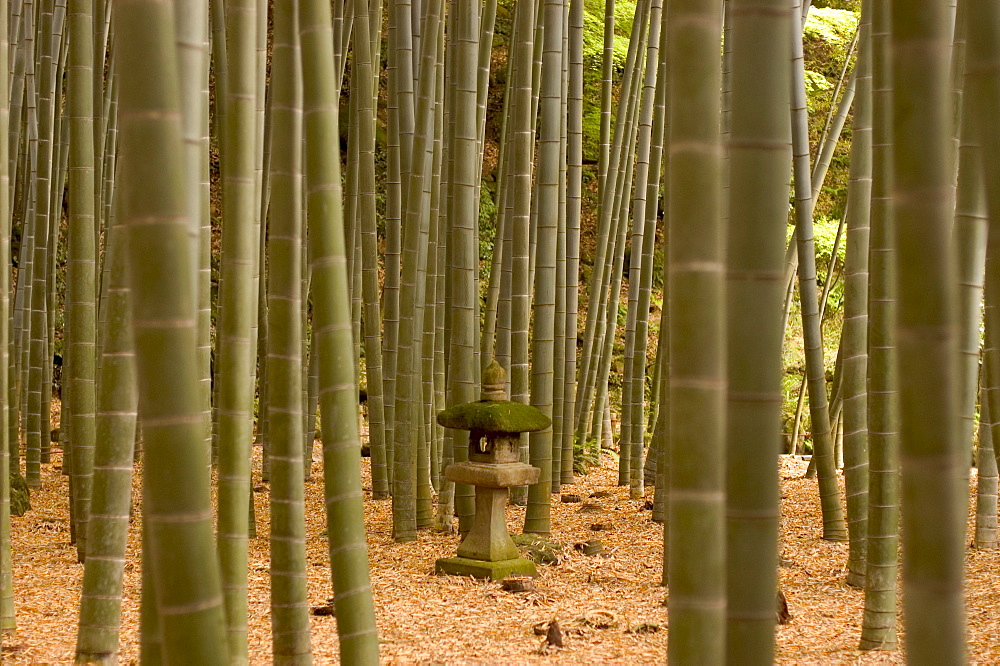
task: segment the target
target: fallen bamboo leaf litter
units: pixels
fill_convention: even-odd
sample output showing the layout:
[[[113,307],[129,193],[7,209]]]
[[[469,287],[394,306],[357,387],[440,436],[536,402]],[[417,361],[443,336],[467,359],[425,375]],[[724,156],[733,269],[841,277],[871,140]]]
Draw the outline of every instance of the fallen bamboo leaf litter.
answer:
[[[433,574],[434,560],[454,553],[458,536],[422,531],[417,543],[397,544],[391,540],[391,502],[371,500],[367,458],[363,462],[372,582],[384,663],[663,663],[666,657],[667,624],[666,591],[659,584],[663,534],[644,509],[646,499],[630,500],[627,488],[617,488],[613,457],[605,454],[601,467],[577,479],[572,492],[586,496],[599,492],[608,513],[615,515],[615,529],[601,535],[610,557],[592,557],[564,548],[555,564],[540,566],[535,591],[528,595],[502,592],[501,584]],[[862,653],[855,648],[860,635],[863,592],[844,584],[847,544],[822,541],[816,481],[800,478],[804,468],[799,461],[782,459],[782,520],[780,581],[792,614],[791,623],[778,627],[777,662],[787,664],[903,664],[903,650]],[[71,663],[83,568],[70,544],[65,477],[58,470],[61,455],[55,449],[52,463],[43,467],[43,489],[32,494],[33,511],[13,521],[15,596],[19,632],[3,638],[4,664]],[[1000,551],[969,550],[966,557],[970,663],[1000,662]],[[268,518],[266,484],[256,483],[264,490],[254,493],[258,537],[250,541],[249,641],[252,664],[271,663],[267,534]],[[331,595],[319,466],[306,486],[310,608],[328,607]],[[128,550],[122,623],[121,664],[135,663],[138,657],[140,554],[138,550],[139,508],[136,499]],[[571,504],[553,503],[553,541],[566,545],[590,540],[592,520]],[[311,614],[313,648],[316,664],[337,663],[336,618]],[[555,621],[563,628],[564,647],[541,651],[534,627]],[[508,507],[507,522],[514,530],[523,523],[524,508]],[[616,617],[614,624],[597,629],[577,618]],[[658,631],[634,629],[656,626]]]

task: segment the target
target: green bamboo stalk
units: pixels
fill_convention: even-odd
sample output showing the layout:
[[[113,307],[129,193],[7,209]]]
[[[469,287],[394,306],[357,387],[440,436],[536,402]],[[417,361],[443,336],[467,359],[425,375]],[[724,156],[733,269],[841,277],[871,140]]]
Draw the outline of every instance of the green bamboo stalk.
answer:
[[[387,127],[386,211],[385,255],[384,262],[385,279],[383,293],[383,380],[387,477],[391,485],[394,457],[393,449],[395,414],[395,393],[399,320],[399,282],[401,271],[402,216],[403,209],[401,116],[400,107],[401,101],[398,90],[399,69],[397,65],[401,53],[396,44],[396,13],[394,9],[387,13],[387,92],[386,123]]]
[[[333,72],[333,46],[330,5],[322,0],[310,0],[299,5],[305,113],[304,134],[309,235],[314,293],[313,353],[318,354],[320,407],[322,412],[325,489],[328,534],[341,660],[345,663],[370,664],[378,663],[378,643],[365,543],[356,415],[357,399],[351,361],[350,320],[342,214],[337,95]]]
[[[368,401],[369,438],[372,454],[372,472],[373,492],[376,498],[388,497],[389,489],[385,455],[385,424],[383,393],[381,315],[379,296],[376,217],[375,171],[375,95],[371,49],[368,0],[355,0],[353,12],[355,17],[354,66],[359,71],[354,80],[356,84],[359,152],[358,217],[361,239],[363,284],[359,286],[364,295],[364,338]]]
[[[266,177],[267,169],[267,125],[269,121],[267,110],[267,60],[269,17],[267,0],[256,0],[256,11],[254,49],[254,149],[253,153],[254,183],[254,221],[253,225],[256,250],[253,254],[253,293],[256,297],[251,300],[251,324],[250,328],[251,356],[248,379],[251,393],[251,405],[258,394],[264,396],[265,402],[259,402],[258,406],[266,404],[266,389],[256,392],[258,366],[266,365],[266,330],[261,331],[261,326],[266,327],[266,273],[264,260],[266,239],[266,214],[269,198],[269,190]],[[247,491],[249,515],[248,533],[252,539],[256,536],[252,490]],[[251,406],[250,434],[251,450],[255,435],[255,409]]]
[[[532,68],[535,34],[536,2],[519,3],[514,17],[517,40],[513,45],[514,71],[511,119],[508,137],[510,143],[511,168],[507,175],[510,188],[510,218],[508,222],[511,232],[509,347],[510,355],[510,395],[512,401],[527,403],[529,399],[529,377],[530,261],[530,219],[534,146],[533,85]],[[517,505],[526,502],[525,490],[515,487],[511,492],[511,501]],[[523,435],[520,442],[522,462],[526,462],[528,437]]]
[[[1000,430],[996,416],[1000,411],[1000,393],[996,389],[1000,384],[1000,353],[997,349],[998,330],[1000,332],[1000,277],[997,273],[997,262],[1000,255],[1000,234],[996,231],[1000,226],[1000,193],[996,183],[990,181],[996,174],[995,164],[984,157],[1000,143],[1000,139],[988,116],[1000,104],[1000,78],[995,70],[1000,54],[992,40],[997,38],[997,17],[996,8],[980,2],[969,3],[966,84],[967,91],[965,105],[973,106],[974,127],[981,143],[983,175],[989,219],[989,229],[986,260],[985,303],[984,313],[986,336],[984,355],[985,385],[989,397],[988,414],[993,424],[991,430],[991,442],[1000,441]],[[1000,447],[993,443],[994,454],[1000,451]]]
[[[267,345],[269,436],[271,443],[271,517],[270,521],[272,651],[276,663],[311,664],[308,604],[306,584],[304,485],[301,442],[303,437],[301,280],[302,264],[302,82],[296,9],[289,3],[275,5],[272,72],[271,195],[271,215],[269,233],[268,326]]]
[[[435,356],[438,346],[445,334],[444,328],[437,329],[439,311],[445,309],[442,275],[444,268],[439,261],[445,242],[446,231],[442,227],[445,221],[442,202],[442,172],[444,124],[444,100],[438,94],[435,104],[433,175],[430,203],[430,221],[425,288],[426,298],[421,347],[420,374],[421,416],[423,447],[426,451],[426,456],[421,452],[418,461],[418,527],[424,529],[433,527],[437,519],[433,495],[440,490],[441,473],[442,441],[437,437],[440,431],[435,418]],[[444,39],[438,38],[439,53],[436,71],[436,90],[444,91]],[[450,15],[447,20],[452,21],[455,15]]]
[[[440,531],[452,531],[456,500],[459,506],[468,501],[462,496],[456,497],[456,485],[445,477],[444,470],[456,460],[454,446],[443,427],[438,426],[434,415],[446,408],[447,375],[446,371],[447,351],[446,337],[448,333],[446,308],[440,304],[435,310],[435,329],[437,333],[434,342],[433,382],[434,390],[432,409],[432,422],[437,430],[436,436],[441,448],[440,454],[435,462],[438,481],[437,511],[434,528]],[[443,245],[438,248],[437,265],[445,267],[438,271],[436,283],[437,294],[446,294],[447,250]],[[447,220],[441,215],[438,221],[438,236],[444,236],[447,232]],[[471,509],[463,506],[460,512],[470,515],[474,514],[474,495]]]
[[[192,259],[199,279],[194,286],[198,312],[199,331],[198,350],[200,374],[200,387],[205,423],[205,444],[210,447],[211,433],[211,245],[209,150],[209,55],[208,50],[209,28],[209,9],[206,0],[184,0],[175,4],[178,66],[181,73],[182,127],[185,150],[189,220],[191,224]]]
[[[93,55],[92,36],[93,30],[92,3],[88,0],[71,0],[69,28],[72,48],[67,97],[71,137],[69,173],[69,231],[66,304],[68,320],[66,353],[67,373],[64,382],[72,401],[72,421],[71,425],[74,484],[74,507],[77,523],[76,540],[79,560],[83,561],[87,547],[87,528],[93,484],[94,447],[96,442],[96,272],[97,254],[95,224],[93,117]]]
[[[50,416],[52,412],[53,369],[56,334],[56,259],[64,251],[66,238],[61,223],[66,180],[66,166],[68,162],[68,125],[65,121],[61,100],[66,67],[68,60],[68,39],[64,39],[66,31],[66,0],[57,0],[53,9],[52,35],[53,76],[49,93],[52,104],[52,153],[49,174],[49,239],[46,279],[46,322],[48,329],[45,335],[45,360],[42,377],[42,463],[51,463],[51,441],[44,433],[50,431]],[[62,429],[60,433],[60,442],[65,451],[69,449],[68,442],[69,429]],[[75,529],[76,521],[74,515],[71,519],[71,526]],[[62,473],[73,473],[71,466]],[[72,450],[67,456],[72,464]],[[71,504],[71,516],[76,512]],[[71,413],[67,419],[73,421]],[[70,486],[74,483],[71,477]]]
[[[25,0],[25,5],[22,40],[25,63],[25,103],[24,112],[26,128],[25,147],[26,168],[22,170],[23,227],[22,242],[15,307],[15,328],[18,374],[17,380],[19,415],[15,420],[25,432],[25,475],[29,465],[33,447],[27,433],[28,395],[28,383],[30,372],[31,285],[33,281],[35,232],[37,224],[37,212],[36,207],[38,180],[38,118],[34,48],[36,29],[34,0]],[[20,441],[16,435],[12,441]]]
[[[563,396],[564,422],[562,447],[561,480],[564,484],[573,483],[574,477],[573,462],[574,453],[573,449],[577,408],[577,352],[579,290],[580,224],[582,210],[582,189],[583,133],[582,129],[583,109],[583,29],[584,13],[583,0],[570,0],[568,35],[569,85],[568,90],[567,137],[566,290],[565,361],[567,366],[563,377],[566,383]]]
[[[94,489],[88,533],[83,585],[76,649],[76,662],[117,664],[123,583],[131,500],[133,455],[136,432],[136,369],[131,326],[129,320],[129,290],[125,283],[125,232],[120,224],[110,226],[106,261],[109,266],[107,294],[102,308],[101,337],[101,357],[97,395],[97,443],[94,456]]]
[[[579,374],[580,387],[576,417],[576,438],[583,441],[593,421],[595,430],[599,430],[601,404],[595,399],[598,380],[597,362],[604,357],[596,351],[607,329],[608,290],[611,279],[610,270],[616,256],[612,242],[598,244],[588,297],[588,306]],[[627,161],[626,154],[629,144],[627,139],[628,113],[641,74],[636,69],[641,66],[638,55],[646,23],[644,17],[648,2],[637,2],[621,86],[620,99],[629,100],[624,114],[620,108],[615,120],[614,137],[608,164],[607,180],[599,190],[600,199],[598,237],[612,239],[620,235],[617,230],[620,219],[617,215],[622,197],[624,174],[630,172],[624,165]]]
[[[53,94],[56,64],[52,49],[54,0],[44,0],[40,6],[38,26],[39,53],[38,92],[38,172],[36,177],[35,211],[30,303],[30,345],[28,349],[27,406],[27,454],[26,477],[30,488],[41,487],[40,466],[44,448],[47,448],[49,438],[43,435],[48,432],[48,412],[43,415],[44,395],[44,368],[50,363],[48,333],[48,274],[49,270],[51,191],[55,115]]]
[[[140,624],[140,661],[145,664],[152,664],[157,666],[164,662],[162,628],[156,601],[156,595],[151,570],[152,555],[148,546],[150,542],[147,528],[144,522],[142,530],[142,543],[140,547],[142,560],[141,573]]]
[[[15,194],[21,167],[23,160],[19,159],[23,133],[22,111],[25,103],[25,53],[23,31],[26,20],[23,16],[24,6],[31,7],[30,0],[14,0],[9,6],[9,32],[4,35],[8,40],[8,64],[10,68],[10,87],[8,93],[8,118],[15,118],[15,123],[8,128],[8,202],[17,202]]]
[[[988,389],[982,387],[980,393],[980,424],[976,463],[978,473],[975,533],[972,547],[979,549],[995,549],[999,547],[997,530],[998,496],[998,471],[992,438],[993,420],[989,411]]]
[[[226,154],[221,145],[228,125],[226,118],[228,110],[229,71],[227,47],[226,9],[224,0],[210,0],[210,45],[211,71],[214,78],[214,96],[211,101],[210,120],[210,135],[217,138],[218,143],[220,172],[225,173]],[[213,350],[211,357],[212,380],[211,385],[212,425],[211,458],[213,465],[218,462],[218,415],[220,383],[214,379],[218,361]],[[212,304],[213,309],[210,314],[212,321],[218,321],[220,308],[219,302],[216,298]]]
[[[0,93],[0,266],[5,267],[0,273],[0,448],[0,636],[16,631],[16,621],[13,597],[13,573],[11,543],[10,504],[12,447],[10,421],[12,416],[9,385],[12,374],[5,369],[12,368],[10,350],[10,295],[11,291],[9,267],[11,263],[10,234],[11,225],[10,208],[10,178],[9,145],[1,139],[9,132],[10,100],[8,88],[4,88]],[[11,50],[8,38],[8,2],[0,2],[0,71],[8,71]]]
[[[908,661],[915,664],[963,663],[965,659],[965,619],[962,589],[962,571],[968,490],[964,472],[968,465],[967,450],[959,445],[956,291],[954,258],[949,243],[952,207],[950,75],[951,35],[948,31],[947,8],[942,4],[913,5],[904,9],[892,4],[891,54],[893,82],[893,140],[895,238],[899,268],[896,281],[899,303],[897,322],[900,411],[901,478],[904,605]],[[1000,13],[994,13],[993,27],[1000,26]]]
[[[437,32],[441,17],[439,2],[432,2],[428,5],[421,57],[420,79],[416,102],[416,131],[413,137],[411,171],[407,174],[400,300],[400,316],[394,434],[393,509],[394,538],[400,542],[416,540],[417,458],[419,449],[420,417],[420,364],[426,283],[425,279],[430,217],[429,212],[433,162],[433,146],[431,134],[434,122],[432,101],[435,95],[436,79]]]
[[[553,398],[553,426],[551,488],[553,493],[560,493],[562,484],[563,446],[566,431],[573,431],[575,423],[573,419],[565,420],[566,394],[567,315],[566,310],[568,297],[566,286],[567,277],[566,269],[568,198],[568,113],[564,111],[559,117],[559,177],[556,255],[555,300]],[[562,6],[562,39],[560,61],[560,106],[568,111],[569,98],[569,2],[564,2]],[[575,346],[576,332],[573,330],[573,341]],[[575,347],[571,353],[575,354]]]
[[[784,287],[782,280],[792,137],[786,113],[790,100],[791,73],[785,65],[791,56],[791,37],[794,33],[791,6],[782,0],[731,0],[733,51],[729,192],[729,220],[727,272],[727,364],[728,374],[726,471],[727,517],[726,593],[727,597],[726,653],[728,663],[772,664],[774,657],[774,607],[777,590],[779,490],[773,455],[780,439],[782,329],[780,324]]]
[[[668,310],[663,309],[660,314],[655,373],[659,397],[652,430],[649,454],[652,458],[654,491],[652,520],[663,525],[664,554],[662,560],[661,584],[665,586],[668,582],[668,546],[669,528],[667,519],[668,515],[669,443],[669,327],[664,317]],[[664,275],[664,294],[668,294],[669,276],[665,270]]]
[[[447,270],[447,222],[445,212],[453,195],[445,178],[454,166],[454,154],[445,147],[445,107],[454,108],[454,90],[445,90],[445,70],[453,66],[454,53],[445,51],[444,33],[439,33],[437,43],[438,51],[434,71],[435,80],[433,157],[431,170],[430,225],[428,236],[424,324],[421,366],[421,391],[423,398],[421,420],[427,452],[426,458],[421,452],[419,463],[427,466],[427,471],[418,468],[417,525],[426,528],[439,528],[444,525],[450,526],[454,510],[454,485],[442,477],[444,452],[443,428],[437,426],[436,394],[445,390],[445,383],[438,386],[435,369],[438,354],[444,354],[445,340],[449,333],[445,326],[448,292],[443,273]],[[445,32],[454,35],[457,12],[451,12],[446,19]],[[446,131],[451,132],[455,124],[453,118]],[[436,491],[438,503],[435,509],[433,495]]]
[[[219,387],[218,405],[219,477],[219,551],[226,602],[227,629],[231,659],[241,661],[247,659],[247,544],[248,526],[247,499],[250,494],[250,448],[252,437],[253,384],[249,382],[255,349],[251,331],[255,318],[253,306],[257,292],[254,286],[255,258],[258,248],[254,227],[257,209],[254,172],[256,75],[255,58],[256,0],[232,1],[226,3],[228,74],[226,125],[222,149],[224,155],[222,261],[219,296],[220,304],[216,366],[216,383]]]
[[[122,170],[121,174],[122,212],[128,238],[128,284],[134,297],[132,312],[144,446],[144,508],[152,577],[163,635],[163,659],[168,663],[227,663],[220,578],[213,541],[210,496],[197,386],[196,327],[186,213],[173,14],[171,4],[150,0],[126,0],[116,4],[116,42],[122,56],[145,63],[143,68],[122,69],[120,97]]]
[[[434,407],[434,358],[437,312],[448,298],[442,292],[442,303],[436,303],[439,267],[439,251],[445,244],[446,232],[442,232],[442,178],[445,156],[443,137],[445,130],[444,98],[445,94],[445,32],[455,33],[450,24],[442,24],[435,37],[435,59],[433,63],[428,62],[422,70],[426,75],[434,77],[434,96],[430,103],[432,116],[431,138],[428,146],[430,165],[429,191],[427,195],[428,231],[420,245],[426,245],[423,274],[417,278],[423,284],[423,296],[418,299],[417,306],[422,308],[422,329],[414,331],[414,349],[411,357],[415,374],[414,397],[414,408],[419,417],[419,427],[417,444],[416,493],[416,524],[418,529],[431,529],[435,522],[433,475],[432,468],[438,466],[442,443],[435,439],[437,431]],[[456,15],[450,12],[442,21],[453,22]]]
[[[54,383],[57,346],[57,331],[58,289],[56,269],[59,259],[66,252],[67,234],[62,220],[67,184],[67,167],[69,159],[69,128],[61,102],[55,109],[54,137],[59,137],[53,147],[52,182],[50,192],[51,199],[50,204],[50,237],[54,240],[50,244],[48,262],[50,270],[46,280],[47,318],[48,329],[46,357],[48,361],[43,368],[43,395],[42,415],[52,415],[54,389],[62,390],[63,383]],[[66,79],[66,67],[68,63],[68,38],[61,42],[60,54],[56,71],[56,78],[60,83]],[[64,458],[72,459],[72,451],[69,442],[70,428],[59,430],[59,444],[64,452]],[[50,463],[52,448],[50,438],[43,437],[43,463]],[[54,15],[65,25],[65,3],[59,2]],[[64,316],[62,330],[64,338],[68,336],[70,327]],[[52,92],[56,100],[62,97],[63,88],[60,84],[58,90]],[[63,474],[72,474],[72,465],[69,469],[63,468]],[[73,421],[72,412],[67,412],[67,421]],[[74,482],[71,476],[69,484],[72,490]],[[76,509],[71,505],[71,517]],[[71,532],[71,540],[75,540],[75,533]],[[52,426],[43,424],[45,431]]]
[[[898,404],[893,322],[896,310],[894,281],[896,259],[892,244],[893,226],[891,154],[892,131],[890,59],[888,45],[889,24],[888,3],[881,0],[872,0],[872,186],[869,259],[869,313],[868,336],[869,364],[868,375],[869,483],[868,546],[866,569],[864,613],[860,649],[892,650],[896,648],[896,599],[899,519]]]
[[[561,0],[544,0],[542,7],[544,30],[542,76],[539,99],[540,117],[539,158],[537,176],[537,236],[533,312],[531,384],[531,404],[549,417],[553,416],[556,282],[557,237],[558,229],[561,149],[560,117],[564,114],[561,102],[563,33],[563,8]],[[553,430],[549,428],[543,431],[530,433],[530,463],[541,470],[538,483],[529,487],[524,532],[548,534],[550,529],[553,441]]]
[[[980,351],[986,248],[988,225],[983,177],[982,152],[972,104],[960,103],[955,219],[952,238],[957,252],[959,315],[959,355],[960,373],[959,406],[961,416],[960,445],[967,449],[975,443],[977,395],[980,391]],[[962,35],[957,35],[953,55],[957,58],[964,49],[964,30]],[[980,486],[986,481],[983,467],[979,467],[978,482]],[[981,514],[977,510],[977,534]],[[993,458],[991,445],[986,459]],[[986,413],[981,407],[981,416]],[[982,447],[982,434],[979,438]]]
[[[844,471],[848,519],[849,545],[847,584],[856,587],[864,587],[868,540],[868,416],[867,412],[868,326],[868,259],[872,177],[871,24],[870,20],[871,2],[862,5],[862,15],[859,27],[859,55],[855,70],[855,95],[847,210],[847,242],[844,271],[845,276],[844,321],[841,341],[844,450]]]
[[[646,459],[643,464],[644,485],[655,485],[653,519],[657,522],[664,522],[665,480],[659,477],[659,460],[663,457],[665,449],[659,446],[653,439],[660,422],[658,411],[668,392],[663,389],[665,371],[666,328],[660,320],[653,326],[647,321],[646,334],[639,333],[640,337],[647,337],[650,330],[657,330],[657,341],[652,368],[647,431],[651,439]],[[655,170],[655,176],[648,179],[647,216],[653,223],[652,239],[655,247],[656,227],[658,220],[658,212],[661,208],[661,183],[665,174],[665,145],[667,120],[666,109],[669,86],[667,74],[667,30],[660,29],[661,43],[659,55],[656,97],[654,107],[651,154],[650,158],[651,168]],[[653,276],[651,271],[649,277],[641,276],[643,281],[640,302],[645,302],[648,310],[651,292]],[[665,272],[661,270],[660,277],[664,282],[661,292],[663,299],[659,315],[662,320],[668,297]],[[667,11],[662,11],[661,23],[666,19]],[[665,227],[661,231],[665,240],[667,232]]]
[[[658,164],[652,165],[653,118],[658,81],[659,48],[664,45],[665,35],[661,35],[661,2],[653,0],[650,6],[650,20],[645,76],[639,120],[639,142],[632,209],[633,223],[631,241],[632,254],[629,267],[629,289],[625,347],[625,380],[622,390],[622,432],[620,448],[619,485],[630,485],[630,498],[638,499],[643,496],[642,462],[645,445],[645,427],[646,333],[648,328],[650,289],[652,277],[656,216],[655,205],[651,207],[648,199],[651,194],[656,200],[658,191],[649,187],[650,180],[658,181],[659,173]]]
[[[93,64],[93,98],[94,117],[95,175],[95,201],[98,208],[103,206],[102,192],[100,188],[103,181],[101,166],[106,147],[104,143],[107,133],[107,125],[109,118],[106,112],[106,102],[112,78],[106,76],[105,68],[109,61],[110,29],[112,3],[108,0],[95,0],[94,13]]]
[[[488,359],[495,359],[504,367],[509,367],[509,362],[502,360],[498,350],[500,335],[499,326],[502,295],[501,290],[503,280],[505,262],[509,266],[509,223],[508,206],[510,202],[510,193],[506,176],[510,167],[509,143],[507,138],[508,128],[512,113],[511,86],[504,85],[496,175],[496,208],[497,212],[495,234],[486,299],[480,358],[484,364],[492,362]],[[508,57],[505,77],[505,81],[511,81],[516,58]],[[517,43],[516,23],[510,38],[512,43]]]
[[[858,67],[850,68],[851,60],[860,39],[860,23],[844,57],[844,64],[839,78],[831,96],[830,110],[819,141],[816,159],[813,165],[812,176],[813,200],[817,199],[821,190],[838,142],[855,98],[857,89]],[[840,102],[834,106],[839,96]],[[843,87],[843,95],[839,94]]]
[[[711,0],[677,0],[669,9],[668,61],[672,93],[669,101],[670,137],[669,206],[673,226],[669,250],[671,351],[670,408],[669,607],[671,634],[667,658],[677,663],[718,664],[724,660],[725,584],[724,487],[725,385],[724,244],[719,190],[721,183],[721,154],[719,119],[721,5]]]
[[[624,139],[622,145],[624,152],[617,172],[613,195],[614,223],[614,244],[608,256],[605,271],[610,286],[602,314],[604,318],[603,331],[600,336],[596,362],[591,367],[596,391],[594,396],[595,414],[602,414],[604,419],[595,419],[591,430],[590,439],[596,444],[603,441],[610,446],[613,438],[609,392],[609,381],[613,348],[616,336],[621,287],[624,276],[624,258],[629,229],[628,225],[631,182],[636,157],[630,147],[635,145],[638,139],[639,105],[640,93],[639,78],[643,73],[639,70],[631,90],[627,106]],[[645,28],[640,28],[639,42],[644,41]]]
[[[477,235],[479,216],[478,198],[481,185],[482,157],[478,111],[482,82],[476,68],[481,59],[477,4],[458,2],[453,5],[455,34],[449,48],[454,69],[450,74],[449,93],[453,107],[448,110],[452,122],[449,127],[448,145],[450,168],[448,179],[450,195],[447,202],[448,237],[445,276],[449,296],[447,302],[447,404],[460,404],[478,400],[480,375],[476,357],[480,344],[477,306],[479,299],[479,276]],[[468,455],[467,440],[454,430],[445,433],[445,445],[450,448],[453,461],[464,461]],[[456,504],[464,515],[471,514],[470,487],[456,486],[454,490]],[[502,248],[502,235],[497,242]]]
[[[819,304],[816,282],[815,251],[812,216],[815,201],[812,195],[809,162],[808,133],[801,32],[797,29],[793,35],[792,125],[796,236],[799,265],[799,286],[814,454],[819,479],[823,524],[823,539],[839,541],[847,539],[847,527],[838,487],[827,401]]]
[[[599,143],[600,149],[598,167],[598,183],[599,205],[603,205],[605,188],[609,172],[613,171],[610,166],[610,162],[612,151],[612,106],[614,59],[615,0],[605,0],[604,10],[602,66],[601,73],[601,106]],[[583,356],[585,364],[587,355]]]

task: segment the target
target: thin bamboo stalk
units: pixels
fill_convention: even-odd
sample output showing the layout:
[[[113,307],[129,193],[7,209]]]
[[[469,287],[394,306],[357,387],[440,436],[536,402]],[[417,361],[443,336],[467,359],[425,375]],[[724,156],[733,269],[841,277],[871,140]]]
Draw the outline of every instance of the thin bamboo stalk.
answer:
[[[253,305],[257,295],[254,279],[258,243],[254,228],[258,205],[255,196],[255,123],[256,75],[255,60],[256,0],[230,0],[226,5],[228,72],[227,108],[222,149],[224,154],[222,260],[220,279],[216,382],[218,386],[219,512],[219,551],[226,602],[227,632],[231,658],[238,661],[247,658],[247,542],[249,526],[247,503],[251,491],[250,448],[252,440],[253,398],[252,369],[255,347],[251,332],[256,318]]]
[[[856,91],[852,134],[850,180],[848,187],[847,218],[847,242],[844,272],[845,278],[844,320],[841,344],[844,448],[844,470],[850,544],[849,549],[847,583],[855,587],[864,587],[868,540],[868,423],[867,402],[868,338],[868,259],[871,205],[872,170],[871,23],[870,19],[871,3],[864,3],[859,33],[859,54],[856,66]]]
[[[889,22],[888,3],[881,0],[872,0],[872,192],[869,257],[869,313],[868,336],[869,364],[868,375],[869,485],[868,544],[865,587],[865,602],[860,649],[890,650],[896,648],[896,601],[899,520],[898,403],[893,324],[896,309],[894,279],[896,259],[892,243],[893,225],[891,156],[892,120],[890,113],[891,81],[888,47]]]
[[[5,267],[0,273],[0,635],[16,631],[16,623],[13,594],[13,574],[11,545],[10,504],[12,448],[10,422],[12,416],[9,385],[12,374],[7,370],[11,368],[10,342],[11,324],[10,311],[10,271],[5,268],[11,265],[10,235],[10,177],[9,144],[3,142],[2,137],[9,132],[10,108],[10,92],[5,86],[0,92],[0,266]],[[8,39],[8,2],[0,2],[0,71],[7,71],[12,47]]]
[[[350,320],[343,227],[338,127],[337,85],[334,79],[333,35],[329,2],[310,0],[299,5],[305,116],[304,132],[307,206],[314,301],[313,353],[318,359],[320,407],[322,411],[324,471],[329,548],[341,658],[345,663],[378,664],[378,641],[368,568],[358,451],[359,443],[356,414],[357,397],[351,361]]]
[[[89,535],[76,647],[76,659],[81,662],[114,663],[119,643],[122,593],[131,498],[132,465],[136,435],[137,397],[135,353],[129,316],[129,290],[125,282],[125,231],[121,225],[112,223],[105,262],[109,265],[108,286],[101,325],[102,350],[97,395],[97,442],[94,459],[94,493],[92,503],[93,516],[88,526]]]
[[[793,45],[792,120],[793,134],[796,238],[799,261],[799,285],[813,444],[820,485],[820,494],[823,519],[823,538],[830,540],[847,540],[847,528],[837,483],[827,399],[816,275],[812,214],[814,206],[810,176],[801,31],[795,31],[792,40]]]
[[[96,442],[96,281],[97,250],[96,246],[93,125],[93,49],[91,40],[93,31],[92,3],[87,0],[73,0],[70,13],[70,41],[72,49],[67,96],[71,137],[69,173],[69,231],[66,304],[68,317],[66,359],[68,367],[64,383],[72,401],[72,447],[74,483],[74,509],[77,522],[77,546],[79,559],[83,561],[87,547],[87,528],[93,484],[94,449]]]
[[[275,5],[272,74],[272,107],[273,119],[270,154],[271,212],[268,247],[269,253],[267,346],[269,433],[271,444],[271,517],[270,521],[272,652],[275,661],[287,664],[307,664],[312,662],[306,576],[304,487],[302,439],[303,435],[302,396],[303,339],[301,310],[302,248],[302,77],[296,8],[290,3]]]

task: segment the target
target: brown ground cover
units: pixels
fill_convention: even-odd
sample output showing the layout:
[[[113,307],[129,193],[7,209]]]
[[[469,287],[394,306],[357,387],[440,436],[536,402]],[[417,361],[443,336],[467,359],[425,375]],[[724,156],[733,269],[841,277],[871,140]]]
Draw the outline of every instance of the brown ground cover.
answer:
[[[372,581],[382,643],[381,654],[385,663],[513,664],[518,663],[662,663],[666,660],[666,591],[659,585],[662,556],[661,527],[652,523],[643,501],[629,500],[627,489],[615,487],[614,460],[606,453],[601,466],[566,490],[599,507],[581,513],[582,504],[553,503],[553,539],[566,545],[556,565],[542,566],[534,592],[511,594],[497,584],[433,575],[434,559],[455,554],[457,536],[422,532],[418,543],[396,545],[391,538],[390,502],[366,502]],[[805,466],[800,461],[782,461],[783,510],[780,576],[792,615],[791,623],[778,628],[778,661],[787,664],[903,663],[903,652],[858,653],[863,593],[844,584],[847,545],[821,541],[816,482],[800,478]],[[51,465],[43,466],[43,490],[32,495],[33,510],[12,523],[18,632],[3,639],[2,662],[14,664],[69,663],[72,659],[82,571],[69,535],[65,480],[57,452]],[[967,561],[970,659],[975,663],[1000,663],[1000,551],[969,551]],[[255,493],[259,535],[250,544],[250,647],[252,664],[270,662],[266,489],[258,483],[261,492]],[[326,547],[323,538],[322,484],[316,474],[307,485],[310,605],[321,608],[331,595]],[[121,653],[122,664],[137,661],[139,581],[138,520],[133,520],[126,577]],[[332,616],[311,616],[315,663],[337,662],[336,623]],[[536,624],[559,620],[565,647],[547,654],[539,650],[543,639],[532,632]],[[573,544],[600,538],[608,556],[588,556],[573,549]],[[507,522],[516,530],[523,520],[523,509],[510,507]],[[611,528],[604,532],[590,529],[598,522]],[[365,459],[366,498],[371,496]],[[604,497],[589,497],[597,491],[611,491]]]

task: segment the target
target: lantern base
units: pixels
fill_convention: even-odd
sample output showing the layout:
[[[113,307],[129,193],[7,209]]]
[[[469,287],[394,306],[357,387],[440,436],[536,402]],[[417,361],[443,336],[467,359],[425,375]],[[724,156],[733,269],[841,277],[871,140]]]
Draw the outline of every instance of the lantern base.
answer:
[[[441,574],[470,576],[481,579],[487,579],[498,581],[513,575],[526,575],[534,577],[538,575],[535,562],[524,558],[518,558],[491,562],[460,557],[437,559],[435,567],[435,574]]]

